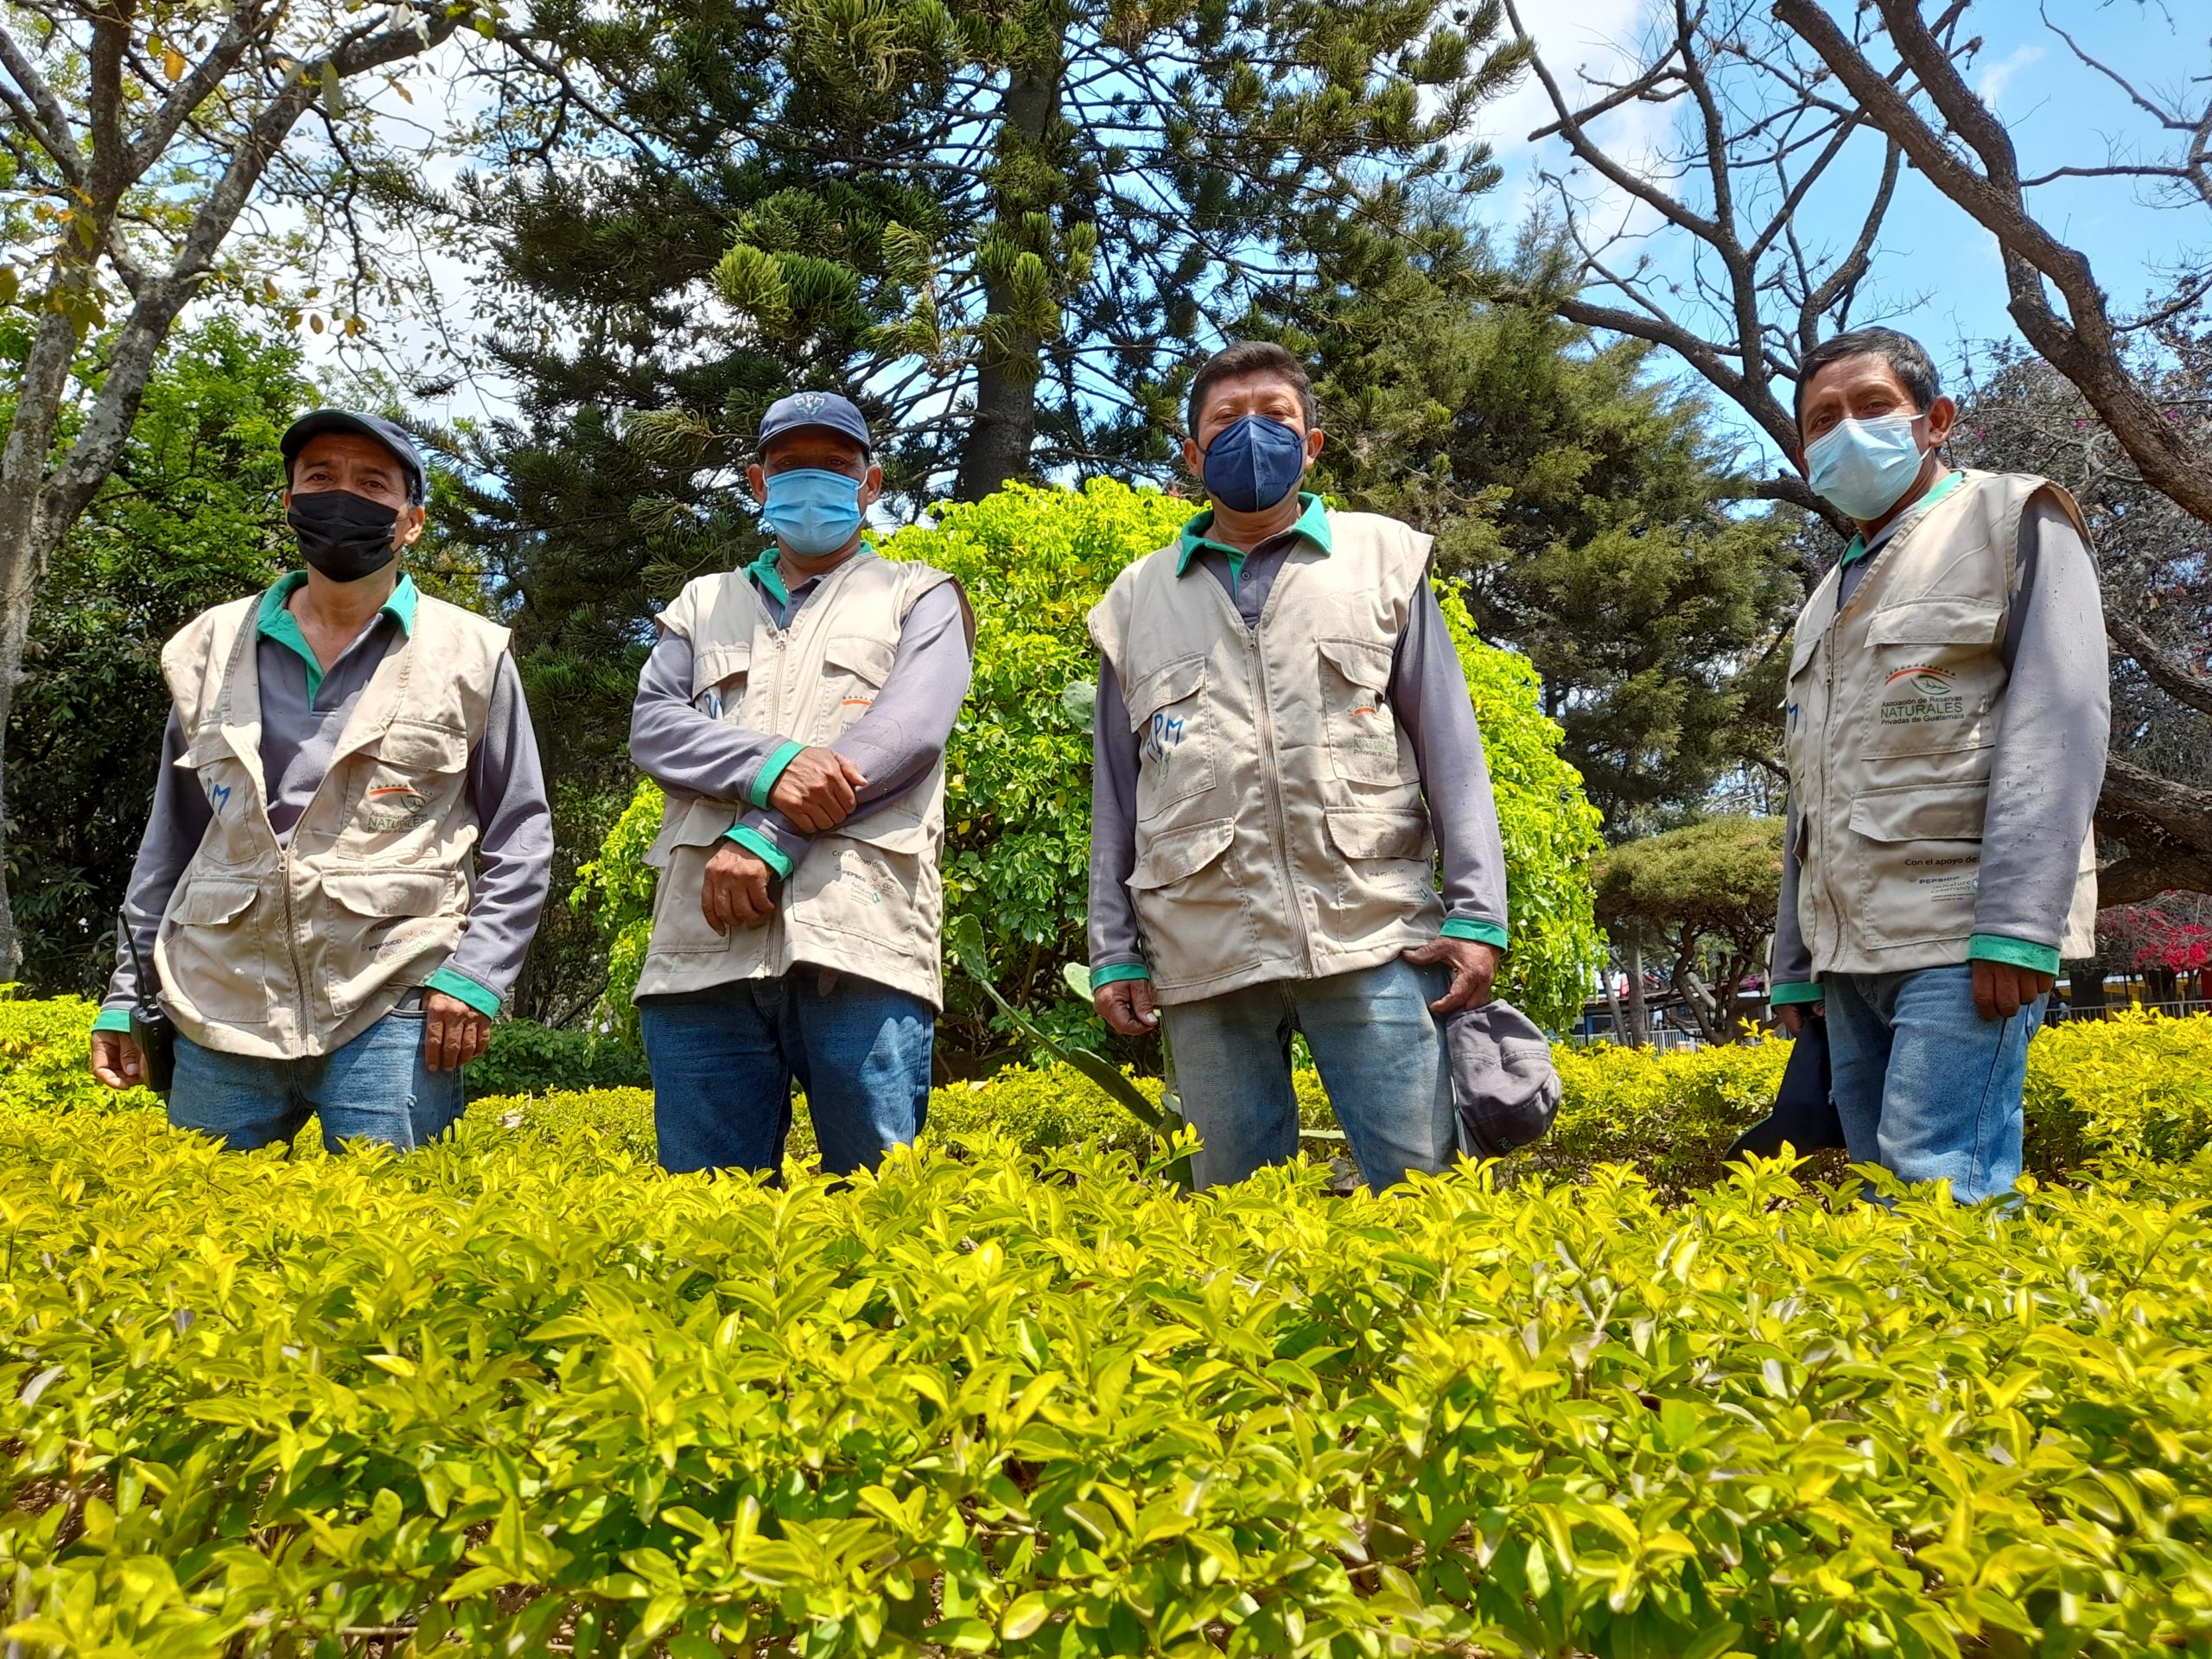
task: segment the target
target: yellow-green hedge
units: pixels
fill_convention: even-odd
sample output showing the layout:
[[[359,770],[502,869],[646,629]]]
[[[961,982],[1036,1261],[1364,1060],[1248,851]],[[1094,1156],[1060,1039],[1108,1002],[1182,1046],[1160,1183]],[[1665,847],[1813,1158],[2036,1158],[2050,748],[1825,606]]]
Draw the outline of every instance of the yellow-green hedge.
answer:
[[[1127,1153],[1024,1154],[1001,1137],[943,1138],[842,1189],[801,1173],[780,1192],[743,1179],[665,1176],[581,1117],[518,1134],[482,1116],[414,1156],[231,1154],[131,1111],[0,1116],[0,1578],[11,1653],[106,1659],[345,1655],[857,1656],[2095,1656],[2207,1652],[2212,1637],[2212,1161],[2110,1167],[2099,1185],[2031,1190],[2013,1216],[1907,1197],[1892,1213],[1764,1167],[1675,1205],[1618,1166],[1573,1185],[1462,1172],[1389,1198],[1326,1198],[1311,1166],[1184,1198]]]
[[[1602,1046],[1554,1050],[1566,1091],[1554,1134],[1527,1157],[1547,1174],[1573,1175],[1602,1162],[1633,1164],[1672,1197],[1719,1179],[1721,1154],[1738,1133],[1767,1112],[1789,1049],[1786,1041],[1760,1040],[1728,1047],[1661,1053]],[[2031,1046],[2026,1094],[2028,1168],[2047,1179],[2063,1177],[2094,1155],[2123,1151],[2172,1161],[2212,1145],[2212,1017],[2170,1018],[2131,1010],[2106,1021],[2070,1023],[2041,1032]],[[1080,1143],[1135,1151],[1145,1146],[1145,1133],[1090,1084],[1067,1069],[1009,1067],[984,1082],[957,1084],[933,1091],[928,1115],[933,1130],[956,1135],[993,1127],[1030,1151]],[[0,1113],[131,1109],[156,1103],[143,1092],[116,1096],[93,1082],[83,1065],[92,1004],[68,999],[0,1001]],[[475,1101],[471,1116],[505,1122],[543,1142],[587,1128],[649,1160],[653,1153],[650,1094],[620,1088]],[[1299,1074],[1300,1118],[1309,1128],[1333,1127],[1325,1092],[1312,1071]],[[796,1116],[791,1154],[804,1159],[814,1147],[804,1110]],[[1308,1154],[1325,1158],[1331,1147],[1309,1141]]]

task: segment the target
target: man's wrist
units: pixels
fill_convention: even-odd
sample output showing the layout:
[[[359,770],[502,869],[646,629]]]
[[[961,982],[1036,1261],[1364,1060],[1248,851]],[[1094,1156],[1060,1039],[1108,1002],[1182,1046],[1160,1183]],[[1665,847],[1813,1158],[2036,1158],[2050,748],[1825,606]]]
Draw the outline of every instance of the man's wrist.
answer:
[[[105,1007],[98,1014],[92,1028],[95,1033],[128,1033],[130,1029],[130,1010],[121,1007]]]
[[[756,775],[747,792],[753,805],[763,808],[768,807],[773,786],[791,762],[804,750],[804,745],[786,740],[766,760]]]
[[[2007,936],[1976,933],[1970,938],[1968,951],[1969,961],[1985,961],[2005,964],[2056,977],[2061,966],[2061,956],[2057,948]]]
[[[1113,983],[1140,980],[1148,981],[1151,976],[1147,964],[1139,962],[1105,964],[1090,969],[1090,982],[1094,991]]]
[[[1773,984],[1770,993],[1770,1004],[1775,1007],[1824,1001],[1824,989],[1818,982],[1808,981]]]
[[[1443,922],[1440,930],[1440,938],[1485,944],[1501,951],[1509,948],[1509,936],[1506,927],[1497,923],[1477,918],[1452,918]]]
[[[779,880],[788,879],[795,867],[794,861],[766,836],[741,822],[725,833],[725,837],[751,853],[763,862]]]
[[[424,982],[424,991],[435,991],[459,1001],[488,1019],[497,1020],[501,1010],[501,1000],[499,995],[475,980],[447,966],[434,972]]]

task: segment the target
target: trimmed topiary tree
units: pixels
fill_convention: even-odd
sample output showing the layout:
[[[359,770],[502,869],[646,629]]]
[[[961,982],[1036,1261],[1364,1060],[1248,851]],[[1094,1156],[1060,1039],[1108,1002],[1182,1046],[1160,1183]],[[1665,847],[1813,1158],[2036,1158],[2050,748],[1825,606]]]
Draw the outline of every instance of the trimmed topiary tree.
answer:
[[[1060,964],[1084,959],[1090,811],[1090,697],[1097,667],[1084,617],[1122,567],[1172,540],[1194,505],[1179,498],[1099,479],[1078,492],[1014,485],[977,503],[942,507],[932,523],[899,531],[880,547],[886,557],[925,560],[960,577],[974,605],[978,629],[975,684],[949,750],[944,872],[949,918],[972,914],[982,927],[997,984],[1009,999],[1039,1010],[1046,1029],[1096,1042],[1095,1018],[1061,989]],[[1599,849],[1598,814],[1584,798],[1579,773],[1560,756],[1560,728],[1541,714],[1536,677],[1525,658],[1482,643],[1456,596],[1443,603],[1484,731],[1506,847],[1514,944],[1500,988],[1541,1020],[1561,1025],[1578,1009],[1601,951],[1591,907],[1587,867]],[[659,821],[660,791],[646,781],[581,878],[570,901],[594,917],[610,938],[610,1002],[624,1005],[637,980],[649,925],[653,873],[643,861]],[[979,998],[954,975],[943,1042],[950,1054],[977,1056],[1003,1045]]]

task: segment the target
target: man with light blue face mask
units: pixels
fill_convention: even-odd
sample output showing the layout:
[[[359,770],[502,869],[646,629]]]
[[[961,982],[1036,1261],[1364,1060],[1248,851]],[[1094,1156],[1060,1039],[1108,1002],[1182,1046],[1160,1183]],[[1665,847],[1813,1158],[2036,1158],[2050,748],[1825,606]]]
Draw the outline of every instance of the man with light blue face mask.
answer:
[[[1364,1179],[1378,1192],[1412,1172],[1439,1173],[1458,1152],[1451,1076],[1437,1018],[1485,1003],[1508,940],[1505,871],[1498,822],[1468,687],[1430,579],[1430,537],[1381,515],[1335,512],[1300,486],[1325,442],[1305,368],[1281,346],[1245,341],[1220,351],[1198,370],[1189,392],[1185,460],[1211,500],[1173,543],[1125,569],[1089,620],[1103,659],[1095,725],[1090,957],[1097,1012],[1117,1033],[1137,1036],[1165,1025],[1185,1116],[1204,1138],[1193,1170],[1201,1185],[1221,1185],[1296,1155],[1299,1131],[1291,1064],[1293,1035],[1304,1034]]]
[[[1783,715],[1792,792],[1772,968],[1773,999],[1785,1030],[1825,1016],[1832,1050],[1835,1102],[1852,1157],[1915,1181],[1948,1179],[1954,1197],[1969,1202],[2010,1192],[2021,1167],[2025,1052],[2063,959],[2093,954],[2096,893],[2093,820],[2110,734],[2107,659],[2094,564],[2079,510],[2064,491],[2042,477],[1953,470],[1939,454],[1956,415],[1923,347],[1904,334],[1875,327],[1839,335],[1806,354],[1797,387],[1802,465],[1813,488],[1855,521],[1859,532],[1810,598],[1797,624]]]
[[[782,1160],[794,1078],[806,1093],[824,1168],[841,1173],[872,1165],[923,1127],[941,981],[944,752],[970,679],[974,624],[957,581],[925,564],[883,560],[864,541],[864,516],[882,487],[864,416],[843,397],[803,391],[773,404],[764,418],[748,483],[775,543],[745,569],[695,579],[664,612],[632,714],[631,753],[668,797],[651,861],[659,870],[652,935],[636,996],[653,1081],[658,1159],[668,1169],[776,1168]]]

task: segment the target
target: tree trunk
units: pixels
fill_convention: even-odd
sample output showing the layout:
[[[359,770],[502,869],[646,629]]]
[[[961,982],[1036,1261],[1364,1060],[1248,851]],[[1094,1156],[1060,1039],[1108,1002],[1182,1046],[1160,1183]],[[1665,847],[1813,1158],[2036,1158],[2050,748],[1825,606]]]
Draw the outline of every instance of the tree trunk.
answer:
[[[999,244],[997,257],[978,257],[988,313],[980,352],[974,418],[963,443],[953,491],[957,500],[975,501],[1027,474],[1036,431],[1037,390],[1042,372],[1043,333],[1024,316],[1013,272],[1027,215],[1050,207],[1025,187],[1045,162],[1042,142],[1058,117],[1061,61],[1056,50],[1050,61],[1011,73],[1001,108],[997,165],[993,188],[995,219],[985,242]]]
[[[1642,1047],[1650,1046],[1652,1039],[1644,984],[1644,966],[1641,940],[1631,933],[1626,944],[1624,956],[1627,978],[1630,1025],[1627,1038],[1630,1046]]]
[[[1611,1039],[1617,1045],[1626,1044],[1628,1038],[1621,993],[1616,987],[1613,972],[1609,963],[1605,972],[1605,995],[1611,1016]]]
[[[2104,982],[2107,969],[2106,961],[2101,956],[2067,963],[2069,985],[2066,1002],[2070,1017],[2101,1020],[2108,1016],[2109,1001]]]

